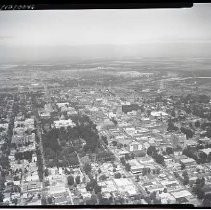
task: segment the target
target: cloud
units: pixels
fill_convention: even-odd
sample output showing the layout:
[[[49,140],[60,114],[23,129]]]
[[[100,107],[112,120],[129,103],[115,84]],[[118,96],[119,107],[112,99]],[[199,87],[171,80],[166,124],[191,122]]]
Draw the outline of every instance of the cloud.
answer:
[[[15,38],[13,37],[15,36],[10,36],[0,35],[0,40],[7,40]]]

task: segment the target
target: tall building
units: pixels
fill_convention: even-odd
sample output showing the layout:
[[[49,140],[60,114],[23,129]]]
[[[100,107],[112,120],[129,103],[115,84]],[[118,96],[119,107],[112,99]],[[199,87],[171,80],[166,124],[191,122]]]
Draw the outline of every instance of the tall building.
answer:
[[[166,85],[164,80],[161,80],[160,83],[160,90],[165,90],[166,89]]]

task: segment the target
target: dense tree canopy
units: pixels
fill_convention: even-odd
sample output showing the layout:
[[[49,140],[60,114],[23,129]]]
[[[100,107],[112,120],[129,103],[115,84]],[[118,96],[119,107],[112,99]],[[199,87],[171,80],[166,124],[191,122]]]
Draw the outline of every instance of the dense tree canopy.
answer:
[[[71,175],[67,177],[68,185],[72,186],[73,184],[74,186],[75,180],[74,182],[74,177]]]

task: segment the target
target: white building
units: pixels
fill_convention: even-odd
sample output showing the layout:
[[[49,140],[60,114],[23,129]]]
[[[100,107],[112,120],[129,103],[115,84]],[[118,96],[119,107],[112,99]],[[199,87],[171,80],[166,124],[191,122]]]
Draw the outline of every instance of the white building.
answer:
[[[70,119],[66,120],[58,120],[54,121],[54,126],[57,128],[66,127],[71,126],[69,127],[74,127],[75,125],[75,123]]]

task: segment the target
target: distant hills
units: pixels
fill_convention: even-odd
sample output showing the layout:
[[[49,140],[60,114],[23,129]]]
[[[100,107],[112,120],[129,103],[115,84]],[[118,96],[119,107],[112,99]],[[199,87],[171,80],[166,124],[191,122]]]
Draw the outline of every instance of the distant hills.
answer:
[[[101,45],[67,46],[39,46],[33,47],[27,46],[10,46],[0,45],[0,64],[25,63],[31,64],[32,63],[46,63],[50,64],[61,63],[71,63],[84,62],[90,59],[94,61],[103,60],[112,60],[119,59],[121,60],[139,58],[154,58],[158,57],[177,58],[191,58],[195,57],[204,58],[210,58],[211,54],[211,42],[187,42],[171,43],[165,42],[167,43],[146,43],[135,45]]]

